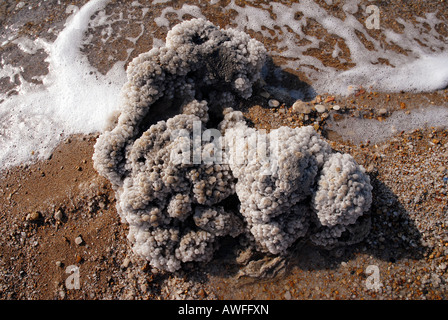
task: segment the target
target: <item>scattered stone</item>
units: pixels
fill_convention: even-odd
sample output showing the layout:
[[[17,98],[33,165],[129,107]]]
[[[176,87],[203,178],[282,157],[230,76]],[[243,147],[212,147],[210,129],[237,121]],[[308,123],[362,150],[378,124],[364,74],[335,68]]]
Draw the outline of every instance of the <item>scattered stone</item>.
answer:
[[[81,236],[79,236],[75,238],[75,243],[78,245],[84,244],[82,243],[84,242]]]
[[[55,263],[57,267],[62,267],[63,265],[61,261],[56,261],[56,263]]]
[[[387,113],[387,109],[385,108],[381,108],[378,112],[379,115],[386,115]]]
[[[30,213],[27,215],[26,220],[31,221],[37,221],[40,217],[40,213],[37,211]]]
[[[309,106],[304,102],[300,100],[297,100],[292,106],[292,110],[294,113],[309,114],[311,111],[311,107]]]
[[[270,93],[266,91],[263,91],[259,93],[260,96],[267,99],[270,97]]]
[[[63,218],[63,214],[61,210],[57,210],[54,215],[54,217],[57,221],[61,221]]]
[[[342,108],[338,105],[334,105],[332,108],[333,110],[338,111]]]
[[[326,107],[324,105],[318,104],[319,105],[315,105],[315,108],[317,112],[322,113],[326,111]]]
[[[284,295],[285,300],[291,300],[292,297],[290,291],[286,291]]]
[[[207,295],[207,294],[203,288],[201,288],[198,293],[198,294],[203,300]]]
[[[248,277],[262,279],[274,278],[278,275],[283,274],[285,270],[285,261],[284,257],[278,256],[274,258],[270,258],[266,256],[263,259],[250,261],[243,269],[240,269],[237,278]]]
[[[121,266],[122,266],[123,269],[129,268],[128,267],[130,263],[130,261],[129,257],[126,257],[123,261]]]
[[[274,108],[279,106],[280,105],[279,101],[278,101],[274,99],[270,99],[268,103],[269,107],[274,107]]]

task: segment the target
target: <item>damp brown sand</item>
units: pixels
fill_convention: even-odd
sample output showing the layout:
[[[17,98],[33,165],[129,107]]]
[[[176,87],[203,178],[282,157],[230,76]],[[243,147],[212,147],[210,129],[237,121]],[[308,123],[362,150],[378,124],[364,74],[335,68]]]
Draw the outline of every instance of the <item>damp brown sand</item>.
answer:
[[[0,243],[0,298],[8,299],[259,299],[446,299],[445,273],[448,260],[448,207],[447,184],[443,181],[448,174],[448,133],[447,129],[427,128],[399,134],[379,145],[356,145],[336,139],[327,139],[334,149],[352,154],[367,170],[372,180],[374,200],[371,211],[373,221],[372,230],[366,240],[355,246],[328,251],[298,243],[286,258],[284,266],[277,274],[256,277],[240,276],[241,265],[235,263],[236,257],[229,246],[237,244],[224,242],[223,247],[208,265],[189,265],[185,271],[172,275],[154,270],[144,261],[133,255],[126,238],[127,226],[121,223],[115,208],[115,198],[108,181],[98,175],[92,165],[93,146],[98,135],[72,136],[58,146],[51,158],[31,165],[24,165],[4,171],[0,186]],[[255,97],[241,106],[249,120],[255,109],[258,115],[250,121],[258,128],[271,123],[270,129],[281,125],[302,126],[301,121],[288,123],[291,111],[284,105],[285,113],[279,112],[279,108],[269,108]],[[378,266],[382,288],[380,292],[368,289],[366,268],[370,265]],[[78,265],[80,273],[80,289],[68,289],[66,281],[70,274],[65,268]],[[361,94],[345,98],[334,98],[342,105],[343,100],[358,106],[345,111],[345,116],[364,110]],[[412,99],[435,99],[436,95],[413,95]],[[398,94],[389,96],[390,101],[406,99]],[[319,123],[319,129],[325,137],[325,121]],[[78,235],[84,240],[80,246],[74,242]],[[445,92],[439,92],[437,98],[446,99]],[[30,219],[30,214],[38,212],[37,220]],[[59,210],[63,218],[54,217]]]
[[[121,222],[116,211],[114,193],[108,181],[98,175],[92,166],[92,154],[97,135],[73,136],[59,145],[50,159],[26,166],[21,166],[2,171],[0,185],[0,299],[309,299],[447,299],[448,274],[448,202],[447,193],[448,133],[446,129],[428,128],[399,133],[381,144],[353,144],[327,129],[328,119],[365,118],[382,121],[396,111],[406,111],[433,105],[447,107],[447,91],[417,94],[407,93],[387,94],[362,89],[345,98],[321,93],[306,100],[312,111],[306,117],[291,110],[291,102],[271,92],[268,98],[261,85],[249,101],[243,101],[237,106],[255,128],[270,130],[285,124],[292,127],[311,125],[337,150],[349,153],[367,169],[373,185],[372,229],[366,240],[355,246],[329,251],[298,243],[286,258],[284,265],[274,278],[240,276],[241,266],[235,263],[235,256],[230,248],[234,243],[226,241],[208,265],[189,265],[184,271],[170,275],[153,269],[144,261],[133,255],[126,238],[127,226]],[[66,17],[66,3],[61,6],[45,2],[41,8],[12,10],[19,2],[8,0],[0,5],[3,24],[22,24],[20,35],[56,39],[49,29],[61,30]],[[109,60],[99,46],[85,47],[91,63],[104,74],[131,46],[133,50],[128,60],[150,49],[152,42],[143,35],[135,44],[112,38],[106,41],[107,52],[115,59]],[[417,1],[411,5],[404,6],[398,1],[391,4],[382,16],[382,23],[399,33],[399,26],[394,24],[394,16],[412,19],[441,8],[444,4],[439,1]],[[309,54],[314,55],[327,65],[345,67],[332,60],[325,52],[331,52],[338,40],[316,27],[313,32],[321,33],[329,47]],[[285,70],[283,86],[292,89],[310,84],[299,71]],[[24,71],[28,79],[45,74],[46,65],[35,67],[47,57],[39,53]],[[217,6],[206,3],[203,10],[214,23],[223,26],[228,24]],[[18,59],[16,64],[24,64],[29,56],[18,57],[16,45],[11,44],[2,48],[1,54],[9,62]],[[66,282],[70,274],[66,272],[68,266],[79,266],[80,289],[69,289]],[[378,267],[381,291],[368,289],[369,265]],[[158,28],[149,20],[144,24],[148,34],[156,32],[162,40],[169,29]],[[133,34],[134,24],[124,25],[122,34]],[[14,95],[15,83],[5,83],[6,92]],[[271,109],[268,105],[269,99],[278,99],[280,107]],[[328,8],[336,15],[342,13],[335,0],[335,8]],[[251,34],[269,46],[275,46],[257,34]],[[322,113],[316,111],[317,104],[325,105],[326,111]],[[112,12],[117,4],[112,0],[106,9]],[[93,34],[100,40],[100,30],[89,30]],[[76,5],[82,6],[86,1],[71,1]],[[437,17],[447,19],[443,9]],[[74,240],[80,236],[83,241],[79,246]],[[171,26],[179,22],[168,17]],[[281,59],[277,57],[273,64],[281,64]],[[153,10],[162,10],[164,5],[158,5]],[[325,1],[318,2],[325,7]]]

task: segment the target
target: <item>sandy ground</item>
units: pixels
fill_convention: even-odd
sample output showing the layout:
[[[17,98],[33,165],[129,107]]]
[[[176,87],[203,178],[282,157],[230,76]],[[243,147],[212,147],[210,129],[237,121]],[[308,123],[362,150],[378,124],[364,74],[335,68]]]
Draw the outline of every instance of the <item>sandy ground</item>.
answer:
[[[428,128],[400,134],[381,144],[356,146],[336,139],[328,140],[334,149],[352,154],[358,162],[367,168],[374,187],[373,222],[372,231],[366,240],[356,246],[329,251],[322,250],[300,242],[281,263],[274,261],[273,268],[261,274],[251,271],[245,276],[247,270],[238,262],[238,244],[230,242],[224,244],[214,260],[205,266],[192,265],[177,274],[167,274],[153,269],[130,251],[126,238],[126,224],[121,224],[116,212],[114,194],[106,180],[99,176],[93,168],[91,159],[97,135],[71,137],[57,148],[50,159],[31,165],[14,168],[5,172],[0,185],[1,227],[0,294],[3,299],[286,299],[405,299],[446,299],[446,267],[448,262],[447,197],[448,130]],[[290,125],[300,125],[290,107],[284,113],[257,105],[244,109],[248,119],[257,118],[261,127],[268,123],[273,127],[292,120]],[[380,291],[368,290],[366,283],[370,274],[366,272],[369,265],[377,266],[382,286]],[[73,265],[79,267],[80,289],[70,289],[70,269]],[[329,111],[331,117],[337,114],[348,117],[363,111],[356,108],[347,107],[337,112]],[[335,99],[341,105],[360,104],[364,96]],[[438,92],[438,98],[447,100],[447,92]],[[257,257],[265,262],[273,261],[274,257]],[[325,137],[325,123],[319,126]],[[83,240],[80,245],[75,242],[79,236]]]
[[[293,111],[291,103],[272,93],[268,98],[261,83],[249,101],[242,101],[239,107],[256,128],[272,129],[284,125],[292,126],[313,125],[335,149],[352,154],[367,170],[373,184],[372,229],[367,239],[358,245],[327,251],[305,243],[297,243],[288,255],[282,258],[252,255],[241,251],[237,243],[227,239],[211,262],[206,265],[189,265],[182,271],[170,274],[156,270],[133,254],[126,239],[128,227],[121,223],[116,211],[114,194],[107,180],[98,175],[92,165],[92,152],[98,134],[72,136],[59,145],[50,159],[1,171],[0,188],[0,299],[286,299],[446,299],[448,291],[448,130],[441,128],[420,128],[407,132],[399,132],[384,142],[355,145],[349,141],[343,141],[331,128],[330,124],[345,118],[366,118],[381,122],[396,111],[410,111],[423,105],[448,106],[448,90],[422,94],[399,93],[389,94],[361,90],[348,97],[330,96],[324,93],[307,103],[311,107],[322,103],[327,109],[321,114],[314,109],[307,115]],[[49,26],[62,26],[66,15],[63,9],[54,6],[34,14],[41,23],[32,23],[21,33],[46,36]],[[8,0],[0,5],[3,23],[10,23],[24,13],[12,13],[9,6],[18,2]],[[306,85],[299,73],[285,72],[283,85],[293,87]],[[89,55],[99,68],[108,68],[92,48]],[[2,49],[2,55],[23,63],[12,48]],[[378,270],[379,291],[369,288],[373,275],[372,270]],[[30,68],[29,76],[44,73],[45,66]],[[78,267],[79,287],[73,286],[73,266]],[[282,102],[279,108],[269,108],[268,101],[272,97]],[[2,90],[14,95],[14,84],[5,83]],[[147,50],[148,44],[137,45],[134,55]],[[423,8],[408,6],[399,13],[415,12]],[[428,11],[440,4],[427,1]],[[72,1],[79,6],[86,1]],[[398,10],[393,3],[390,11]],[[121,46],[117,43],[117,56]],[[261,264],[266,267],[260,272]]]

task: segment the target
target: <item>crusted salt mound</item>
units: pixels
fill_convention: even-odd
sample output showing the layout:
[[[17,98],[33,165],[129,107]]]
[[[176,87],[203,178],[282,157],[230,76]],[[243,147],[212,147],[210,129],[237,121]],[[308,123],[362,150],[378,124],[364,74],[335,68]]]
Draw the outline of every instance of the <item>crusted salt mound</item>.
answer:
[[[348,154],[334,153],[325,164],[320,175],[317,189],[313,196],[312,203],[313,208],[317,215],[318,223],[321,227],[312,235],[311,240],[316,244],[329,247],[339,244],[350,244],[358,242],[368,231],[370,226],[370,219],[364,215],[371,205],[372,199],[372,189],[369,176],[365,174],[364,168],[356,163],[352,156]]]
[[[313,197],[313,205],[320,222],[324,226],[347,225],[355,223],[356,219],[362,215],[366,209],[370,207],[372,200],[371,192],[372,188],[369,177],[365,172],[364,168],[358,165],[355,161],[352,156],[348,154],[334,153],[324,165],[319,179],[318,188]]]
[[[95,149],[95,167],[99,173],[107,177],[115,186],[121,186],[127,176],[131,174],[127,167],[128,154],[135,140],[149,127],[148,122],[157,117],[157,112],[165,114],[180,113],[182,105],[194,100],[207,100],[212,110],[228,104],[232,101],[232,93],[246,98],[251,95],[253,82],[260,78],[260,72],[265,60],[266,50],[262,44],[245,33],[230,29],[223,31],[208,21],[201,19],[193,19],[177,25],[167,33],[166,46],[153,49],[136,57],[129,65],[127,71],[128,82],[122,88],[125,103],[113,129],[105,132],[98,140]]]
[[[225,139],[229,155],[230,167],[234,176],[238,179],[235,188],[237,194],[241,202],[240,210],[248,225],[249,230],[260,249],[275,254],[284,253],[289,246],[299,238],[305,236],[308,230],[311,212],[311,208],[306,204],[306,200],[313,194],[316,178],[320,170],[331,155],[331,147],[323,140],[319,136],[311,126],[293,129],[288,127],[282,127],[272,131],[268,134],[262,135],[258,130],[248,127],[236,111],[227,115],[227,119],[234,119],[233,126],[228,123]]]
[[[195,211],[193,218],[196,225],[200,228],[214,235],[219,236],[223,236],[230,235],[233,237],[240,235],[243,231],[243,221],[239,217],[234,214],[230,212],[226,212],[223,207],[218,206],[213,208],[207,207],[198,206]]]
[[[329,248],[339,244],[352,244],[363,240],[370,228],[369,219],[358,219],[369,210],[372,199],[370,180],[363,167],[358,165],[350,154],[333,153],[330,146],[319,136],[311,126],[297,128],[281,127],[264,135],[254,128],[249,128],[239,112],[235,111],[226,114],[221,124],[227,128],[225,138],[231,170],[237,181],[235,189],[241,203],[240,210],[259,249],[274,254],[284,253],[296,240],[308,234],[314,244]],[[309,229],[311,223],[314,227]]]
[[[135,252],[147,259],[152,266],[172,272],[181,268],[184,263],[209,261],[223,237],[244,235],[257,250],[274,254],[284,254],[289,247],[300,238],[307,237],[316,244],[329,248],[339,243],[349,244],[362,240],[369,228],[367,213],[371,203],[371,188],[369,178],[351,156],[333,153],[329,145],[310,127],[295,128],[281,127],[268,133],[248,127],[241,112],[232,110],[235,96],[246,98],[251,95],[253,83],[259,78],[266,52],[262,44],[243,33],[232,30],[221,30],[205,20],[194,19],[175,26],[168,34],[166,46],[145,53],[134,59],[128,69],[128,81],[123,88],[124,105],[109,127],[98,139],[93,157],[95,168],[112,183],[117,199],[117,210],[123,221],[129,224],[129,239]],[[234,194],[239,198],[238,209],[228,204],[235,201]]]
[[[197,229],[189,230],[191,224],[188,220],[198,211],[197,206],[208,208],[217,204],[234,193],[234,178],[227,164],[193,164],[189,141],[192,141],[194,124],[200,122],[200,117],[193,114],[182,114],[151,126],[142,136],[135,141],[129,155],[126,167],[132,174],[125,178],[123,186],[117,188],[117,209],[124,220],[132,226],[129,236],[135,250],[147,258],[154,266],[171,271],[178,269],[182,262],[195,261],[207,261],[214,250],[213,242],[220,236],[230,234],[230,232],[224,232],[222,223],[226,223],[226,228],[235,229],[240,228],[241,222],[230,213],[224,214],[215,214],[213,223],[216,230],[209,228],[207,223],[198,223]],[[210,148],[215,149],[214,143],[203,141],[198,144],[193,152],[202,153]],[[207,104],[194,103],[197,113],[203,116]],[[204,134],[205,128],[201,128],[200,137]],[[190,113],[195,108],[188,108]]]
[[[178,24],[168,33],[165,46],[140,55],[130,63],[127,72],[128,80],[121,91],[125,101],[120,113],[112,120],[109,129],[98,138],[93,158],[96,170],[110,180],[116,193],[118,212],[123,220],[130,225],[129,238],[135,252],[146,258],[153,266],[170,271],[178,270],[185,261],[208,261],[215,248],[214,242],[221,236],[227,235],[236,236],[242,231],[242,221],[232,213],[212,207],[234,193],[234,178],[227,164],[207,163],[207,155],[213,155],[217,149],[215,143],[203,141],[191,143],[195,133],[203,137],[210,116],[223,117],[221,109],[232,104],[236,95],[246,98],[251,95],[253,82],[259,78],[261,68],[264,63],[266,51],[262,44],[250,38],[247,34],[233,30],[222,30],[205,20],[195,19]],[[198,153],[203,162],[196,164],[194,158]]]

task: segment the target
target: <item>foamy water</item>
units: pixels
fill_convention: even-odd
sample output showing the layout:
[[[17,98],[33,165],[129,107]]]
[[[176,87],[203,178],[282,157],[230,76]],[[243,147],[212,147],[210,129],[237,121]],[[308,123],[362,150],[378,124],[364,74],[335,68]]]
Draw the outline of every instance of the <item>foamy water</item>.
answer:
[[[49,156],[58,143],[68,135],[79,133],[92,133],[102,129],[108,116],[119,106],[120,96],[120,89],[127,78],[122,64],[118,63],[104,76],[91,67],[86,57],[79,51],[84,40],[84,34],[89,24],[90,18],[97,10],[101,10],[108,1],[101,0],[89,2],[79,11],[68,19],[64,29],[53,44],[41,39],[32,42],[24,37],[14,40],[24,52],[32,53],[39,49],[44,49],[48,54],[49,74],[41,78],[43,85],[28,84],[22,77],[21,85],[18,89],[19,95],[6,98],[0,106],[0,117],[2,121],[0,128],[0,143],[2,152],[0,156],[0,163],[7,167],[29,161],[45,158]],[[15,70],[4,65],[0,75],[13,76]]]
[[[402,131],[408,132],[418,128],[429,128],[431,127],[446,128],[448,124],[448,108],[437,106],[431,106],[414,110],[407,112],[401,110],[394,113],[384,121],[378,121],[374,119],[356,118],[348,117],[337,122],[333,121],[329,123],[328,128],[338,133],[342,139],[351,141],[355,143],[364,143],[368,141],[373,144],[379,143],[383,142],[392,136]]]
[[[259,35],[266,44],[271,58],[281,58],[281,67],[303,72],[311,82],[315,91],[344,95],[352,93],[355,87],[362,87],[377,91],[389,92],[412,91],[432,91],[444,88],[448,85],[448,40],[436,32],[436,26],[444,22],[436,17],[437,12],[428,13],[423,17],[417,17],[411,22],[398,17],[396,21],[401,27],[401,33],[383,27],[379,20],[379,31],[382,37],[372,37],[367,21],[372,12],[358,0],[347,0],[342,7],[341,17],[332,14],[312,0],[304,0],[290,5],[273,2],[267,4],[238,6],[234,1],[219,9],[234,28]],[[105,76],[98,72],[81,51],[82,46],[96,40],[85,34],[90,29],[100,29],[103,43],[109,38],[120,37],[135,45],[141,37],[153,34],[153,30],[145,30],[145,21],[150,18],[155,27],[166,32],[172,25],[172,20],[181,20],[185,17],[207,18],[213,22],[214,17],[201,5],[170,6],[171,1],[153,1],[152,6],[134,0],[130,6],[136,10],[128,14],[107,14],[105,8],[109,0],[91,0],[81,8],[71,5],[66,8],[72,14],[53,43],[40,38],[35,41],[9,33],[7,39],[0,41],[3,47],[12,41],[25,53],[32,55],[42,49],[47,53],[48,75],[38,77],[42,84],[28,83],[22,75],[23,68],[9,64],[0,58],[0,78],[19,79],[19,84],[14,88],[19,95],[0,96],[0,149],[0,166],[7,167],[48,157],[56,145],[67,135],[101,131],[108,117],[120,104],[120,89],[126,80],[124,66],[134,48],[127,48],[127,57],[122,61],[117,61]],[[308,31],[311,20],[324,32],[338,40],[333,46],[329,56],[337,63],[331,66],[309,52],[321,50],[322,44],[328,40]],[[137,32],[131,36],[117,32],[112,26],[120,19],[137,26]],[[153,35],[152,46],[163,46],[163,40]],[[161,7],[156,16],[150,16],[155,6]],[[221,5],[218,1],[210,1],[209,7]],[[300,98],[300,92],[291,91],[293,95]],[[381,14],[388,7],[378,7]],[[367,18],[362,22],[358,19],[360,15]],[[348,69],[336,66],[351,66]]]

